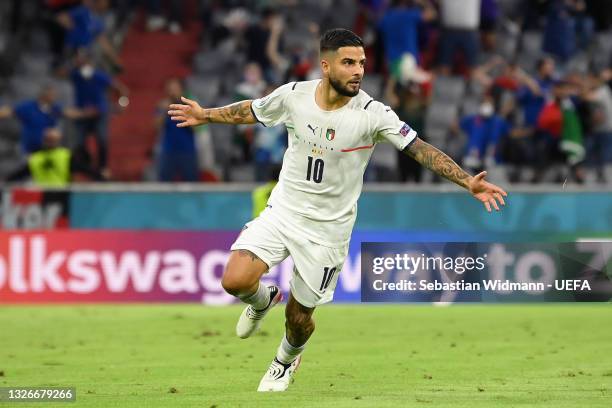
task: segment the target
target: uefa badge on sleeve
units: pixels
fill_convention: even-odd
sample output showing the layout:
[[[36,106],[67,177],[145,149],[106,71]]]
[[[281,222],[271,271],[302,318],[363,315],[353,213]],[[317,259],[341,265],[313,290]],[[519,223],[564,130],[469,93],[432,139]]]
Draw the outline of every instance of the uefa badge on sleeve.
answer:
[[[410,131],[411,130],[409,126],[408,125],[404,123],[404,124],[401,128],[399,132],[403,137],[406,137]]]

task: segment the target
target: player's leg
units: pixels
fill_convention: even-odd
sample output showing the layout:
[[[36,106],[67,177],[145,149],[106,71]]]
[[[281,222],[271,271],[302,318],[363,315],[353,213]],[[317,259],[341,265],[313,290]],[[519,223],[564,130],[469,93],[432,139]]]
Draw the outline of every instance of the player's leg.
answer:
[[[285,323],[286,331],[285,338],[286,342],[282,342],[277,356],[282,363],[291,363],[300,353],[306,343],[314,331],[315,327],[314,319],[312,317],[315,307],[305,307],[297,301],[292,294],[290,294],[285,311],[286,322]]]
[[[287,257],[288,251],[278,237],[277,231],[265,216],[261,216],[247,225],[237,240],[232,246],[232,251],[222,279],[222,285],[227,292],[239,298],[249,305],[243,310],[236,327],[236,334],[241,338],[246,338],[254,333],[269,310],[282,300],[282,293],[277,286],[267,287],[260,282],[262,275],[267,272],[269,268],[277,264]]]
[[[314,307],[307,307],[301,304],[290,294],[288,302],[285,310],[286,324],[285,322],[286,332],[278,348],[277,353],[268,370],[262,379],[258,388],[259,392],[280,391],[285,391],[288,387],[291,381],[293,374],[298,368],[300,361],[300,356],[304,348],[306,343],[314,331],[315,327],[314,321],[312,315],[315,309]]]
[[[289,250],[296,266],[291,283],[291,294],[286,309],[286,332],[278,349],[277,354],[260,383],[258,391],[286,391],[291,381],[292,377],[300,362],[300,356],[315,327],[312,315],[316,306],[331,301],[344,260],[348,252],[348,247],[338,248],[330,248],[310,242],[293,240],[287,240]]]
[[[232,250],[222,278],[222,286],[227,293],[240,298],[244,298],[255,294],[258,288],[260,281],[262,275],[268,271],[268,265],[250,250],[244,249]]]

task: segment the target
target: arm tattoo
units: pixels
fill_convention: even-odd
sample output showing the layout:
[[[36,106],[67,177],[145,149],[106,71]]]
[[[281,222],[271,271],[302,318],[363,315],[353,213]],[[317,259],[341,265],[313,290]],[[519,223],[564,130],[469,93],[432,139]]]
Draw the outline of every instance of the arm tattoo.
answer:
[[[252,261],[254,261],[258,259],[261,260],[257,255],[250,251],[245,249],[239,249],[238,252],[241,255],[250,257]]]
[[[246,100],[222,107],[207,109],[204,110],[204,122],[207,123],[242,124],[253,124],[257,122],[251,110],[251,100]]]
[[[447,155],[433,146],[420,139],[418,137],[415,141],[405,148],[403,152],[427,168],[441,176],[455,183],[464,188],[468,188],[468,182],[471,176],[467,173]]]

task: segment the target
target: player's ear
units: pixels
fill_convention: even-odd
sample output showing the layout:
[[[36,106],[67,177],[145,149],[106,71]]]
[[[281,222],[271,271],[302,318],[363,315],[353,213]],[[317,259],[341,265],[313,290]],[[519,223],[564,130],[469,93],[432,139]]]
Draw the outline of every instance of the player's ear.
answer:
[[[328,76],[330,68],[330,65],[327,59],[322,58],[320,62],[320,64],[321,70],[324,75],[324,76]]]

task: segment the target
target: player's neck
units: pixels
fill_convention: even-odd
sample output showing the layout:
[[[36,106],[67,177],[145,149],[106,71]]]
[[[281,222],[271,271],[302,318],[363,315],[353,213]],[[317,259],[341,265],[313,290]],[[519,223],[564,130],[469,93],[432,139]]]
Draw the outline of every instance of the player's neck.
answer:
[[[327,79],[323,78],[320,82],[316,89],[315,96],[315,101],[318,106],[322,109],[327,111],[331,111],[339,109],[346,105],[350,101],[351,97],[342,95],[340,94],[332,87]]]

